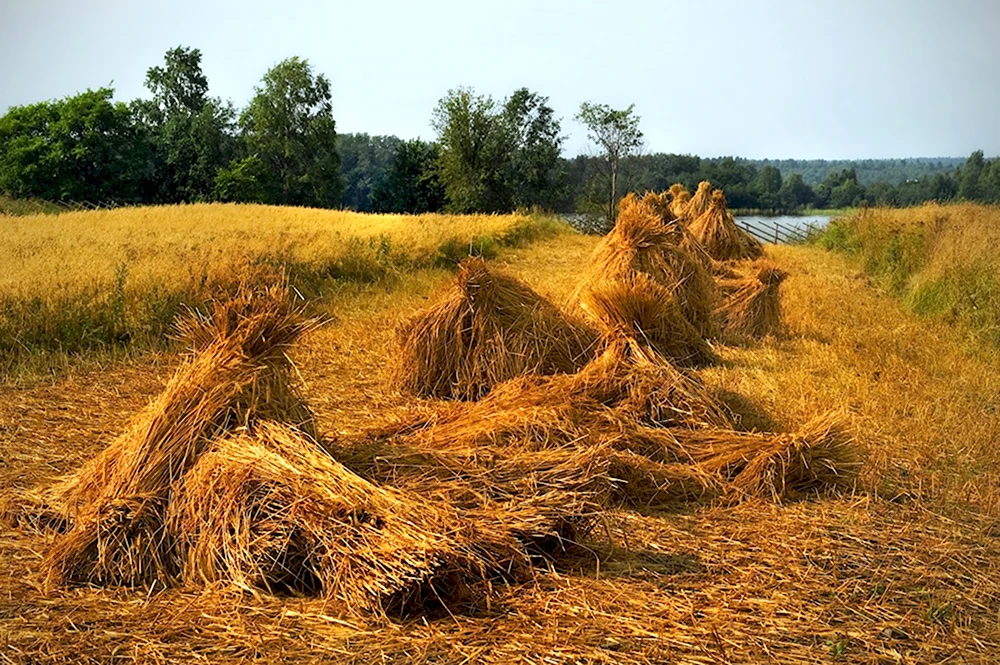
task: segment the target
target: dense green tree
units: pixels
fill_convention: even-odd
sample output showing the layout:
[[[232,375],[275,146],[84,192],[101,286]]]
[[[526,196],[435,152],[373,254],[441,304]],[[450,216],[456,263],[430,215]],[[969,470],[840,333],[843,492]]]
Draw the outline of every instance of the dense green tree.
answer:
[[[548,99],[525,88],[519,88],[505,102],[500,119],[503,124],[505,151],[508,156],[514,206],[525,208],[535,206],[551,209],[555,207],[562,195],[565,177],[560,157],[564,137],[560,134],[560,123],[554,116],[554,110],[547,105]]]
[[[149,147],[142,128],[127,105],[112,101],[113,89],[100,88],[60,100],[11,108],[0,120],[0,189],[12,197],[76,201],[107,201],[134,202],[142,199],[143,185],[151,176],[149,169]]]
[[[321,74],[314,75],[311,67],[306,60],[295,57],[282,61],[267,72],[249,105],[240,118],[244,142],[248,154],[257,156],[263,167],[262,183],[265,199],[268,203],[328,207],[336,207],[341,200],[342,185],[329,80]]]
[[[958,197],[970,201],[979,201],[983,199],[983,193],[980,186],[980,181],[987,168],[983,151],[977,150],[971,154],[957,174],[958,188]]]
[[[391,166],[373,190],[371,200],[373,210],[377,212],[394,213],[411,213],[415,214],[440,211],[444,206],[446,199],[445,187],[440,180],[438,170],[440,153],[436,145],[416,139],[401,144],[395,153]]]
[[[987,163],[980,175],[979,182],[981,201],[991,203],[1000,203],[1000,158],[995,158]]]
[[[513,206],[513,195],[509,178],[508,159],[505,149],[509,144],[509,137],[503,124],[498,122],[496,104],[491,97],[478,95],[470,88],[457,88],[448,92],[439,102],[432,115],[432,125],[437,132],[440,149],[440,176],[446,190],[449,210],[456,212],[492,212],[510,210]]]
[[[765,210],[777,210],[782,208],[781,193],[783,182],[780,170],[774,166],[766,165],[758,172],[751,189],[752,193],[756,196],[756,207]]]
[[[643,135],[639,128],[640,117],[634,114],[634,104],[623,110],[615,110],[606,105],[583,102],[576,117],[588,130],[588,138],[599,146],[606,161],[609,184],[609,192],[607,210],[607,217],[612,223],[616,218],[618,195],[618,172],[620,161],[640,148]]]
[[[783,183],[779,195],[781,203],[781,208],[786,211],[793,211],[801,209],[813,203],[813,190],[804,181],[800,174],[791,174]]]
[[[341,171],[344,183],[344,190],[340,204],[346,208],[359,211],[372,211],[372,190],[383,178],[390,168],[397,152],[404,142],[395,136],[371,136],[363,134],[340,134],[336,142],[341,162]]]
[[[166,51],[164,67],[153,67],[148,70],[145,83],[152,94],[152,99],[134,101],[134,106],[148,129],[153,147],[158,188],[153,195],[157,201],[172,202],[205,200],[211,197],[217,172],[233,157],[235,149],[234,124],[235,112],[231,106],[208,96],[208,82],[201,68],[201,53],[199,49],[178,47]]]

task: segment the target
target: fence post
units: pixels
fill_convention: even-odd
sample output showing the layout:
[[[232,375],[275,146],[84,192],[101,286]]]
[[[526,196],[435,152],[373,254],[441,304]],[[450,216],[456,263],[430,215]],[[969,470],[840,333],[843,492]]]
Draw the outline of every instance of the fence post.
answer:
[[[776,220],[774,223],[774,243],[777,244],[779,243],[778,228],[778,223]]]

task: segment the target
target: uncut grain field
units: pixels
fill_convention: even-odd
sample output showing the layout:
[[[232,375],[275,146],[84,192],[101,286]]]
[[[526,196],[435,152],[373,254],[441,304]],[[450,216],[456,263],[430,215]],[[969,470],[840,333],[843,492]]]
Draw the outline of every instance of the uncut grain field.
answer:
[[[552,457],[567,449],[584,455],[592,416],[604,407],[569,412],[563,430],[549,430],[550,401],[563,398],[556,376],[536,400],[509,411],[400,390],[400,327],[455,293],[456,264],[471,253],[486,262],[475,275],[498,271],[575,318],[574,302],[600,240],[541,216],[372,216],[256,206],[181,206],[4,219],[0,384],[0,663],[178,662],[497,663],[992,663],[1000,659],[1000,380],[993,347],[970,347],[961,327],[912,313],[848,257],[813,246],[764,246],[768,269],[781,274],[782,328],[775,335],[708,341],[713,361],[677,370],[680,384],[716,402],[734,422],[720,443],[691,442],[714,450],[727,441],[783,441],[832,413],[849,436],[857,467],[829,487],[735,493],[712,484],[675,500],[639,491],[623,460],[644,456],[628,437],[657,428],[615,420],[608,440],[614,465],[599,467],[597,456]],[[193,367],[184,341],[168,340],[173,319],[194,307],[210,329],[208,299],[221,303],[246,271],[260,280],[287,280],[295,305],[313,322],[295,330],[296,341],[254,364],[252,372],[273,363],[311,413],[309,428],[331,458],[286,464],[271,477],[263,456],[204,476],[218,487],[242,473],[259,487],[294,488],[300,498],[249,493],[250,521],[284,499],[287,513],[268,512],[269,524],[313,505],[312,469],[345,478],[343,494],[362,502],[316,533],[314,541],[342,553],[330,579],[308,576],[226,576],[219,561],[195,575],[135,575],[131,584],[110,584],[111,569],[76,576],[67,564],[53,576],[53,552],[71,526],[45,523],[44,492],[110,448],[142,436],[141,413]],[[279,548],[283,572],[307,566],[311,552],[286,555],[299,531],[268,532],[263,548]],[[439,570],[452,571],[443,584],[422,584],[405,598],[350,585],[354,579],[404,587]],[[255,446],[250,416],[218,426],[228,447]],[[533,545],[485,581],[470,561],[502,562],[512,542]],[[472,431],[476,445],[447,449],[433,433]],[[144,555],[162,544],[146,541],[140,528],[122,551]],[[492,436],[528,411],[534,415],[521,435]],[[539,525],[552,515],[573,513],[577,530]],[[400,524],[420,529],[382,543],[379,531]],[[147,504],[115,504],[126,522]],[[594,476],[567,493],[586,460]],[[570,444],[552,443],[573,426],[584,432]],[[716,418],[677,407],[672,418]],[[332,545],[323,540],[336,527],[350,534]],[[265,532],[250,524],[247,549]],[[90,556],[118,545],[95,540]],[[285,447],[297,445],[288,433],[271,437]],[[531,450],[516,448],[515,436],[533,439]],[[138,477],[157,461],[150,458],[134,467]],[[466,267],[457,278],[477,285]],[[252,400],[279,399],[253,390]],[[616,334],[595,324],[594,336]]]

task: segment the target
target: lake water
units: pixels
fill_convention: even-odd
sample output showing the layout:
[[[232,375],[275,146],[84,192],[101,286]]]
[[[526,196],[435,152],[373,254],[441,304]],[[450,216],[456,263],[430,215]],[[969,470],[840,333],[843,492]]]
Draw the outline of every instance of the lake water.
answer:
[[[832,217],[824,215],[778,216],[767,216],[748,215],[735,217],[738,225],[762,242],[801,242],[814,230],[825,227]]]
[[[781,226],[791,227],[804,230],[811,228],[821,228],[827,225],[831,218],[827,215],[770,216],[766,216],[751,215],[749,216],[740,216],[736,217],[737,221],[749,223],[762,228],[773,228],[776,222]]]
[[[755,229],[755,234],[765,241],[773,241],[773,230],[776,222],[781,230],[781,236],[785,235],[784,230],[791,228],[807,233],[811,229],[826,227],[831,218],[827,215],[768,216],[750,215],[735,217],[742,227],[750,226]],[[584,215],[576,214],[563,214],[562,217],[579,230],[594,233],[602,233],[606,232],[602,221],[595,222]]]

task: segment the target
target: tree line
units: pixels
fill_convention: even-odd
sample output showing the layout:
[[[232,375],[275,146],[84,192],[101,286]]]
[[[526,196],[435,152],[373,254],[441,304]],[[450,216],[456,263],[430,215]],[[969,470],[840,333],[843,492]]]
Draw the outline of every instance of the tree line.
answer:
[[[1000,159],[987,160],[979,150],[958,166],[953,160],[869,160],[854,162],[713,158],[661,153],[641,155],[642,135],[634,108],[618,109],[585,101],[574,118],[586,128],[596,154],[564,158],[562,125],[545,97],[524,87],[499,100],[464,87],[449,91],[431,112],[434,141],[336,132],[329,80],[301,58],[287,58],[266,72],[243,110],[210,95],[198,48],[177,47],[166,52],[163,64],[149,68],[145,82],[150,98],[116,103],[113,88],[90,90],[67,98],[10,108],[0,119],[0,192],[12,198],[152,204],[205,201],[254,202],[388,212],[504,212],[531,207],[614,218],[614,202],[627,191],[663,190],[678,181],[693,189],[702,179],[724,188],[731,207],[781,212],[875,204],[908,205],[934,199],[1000,202]]]

